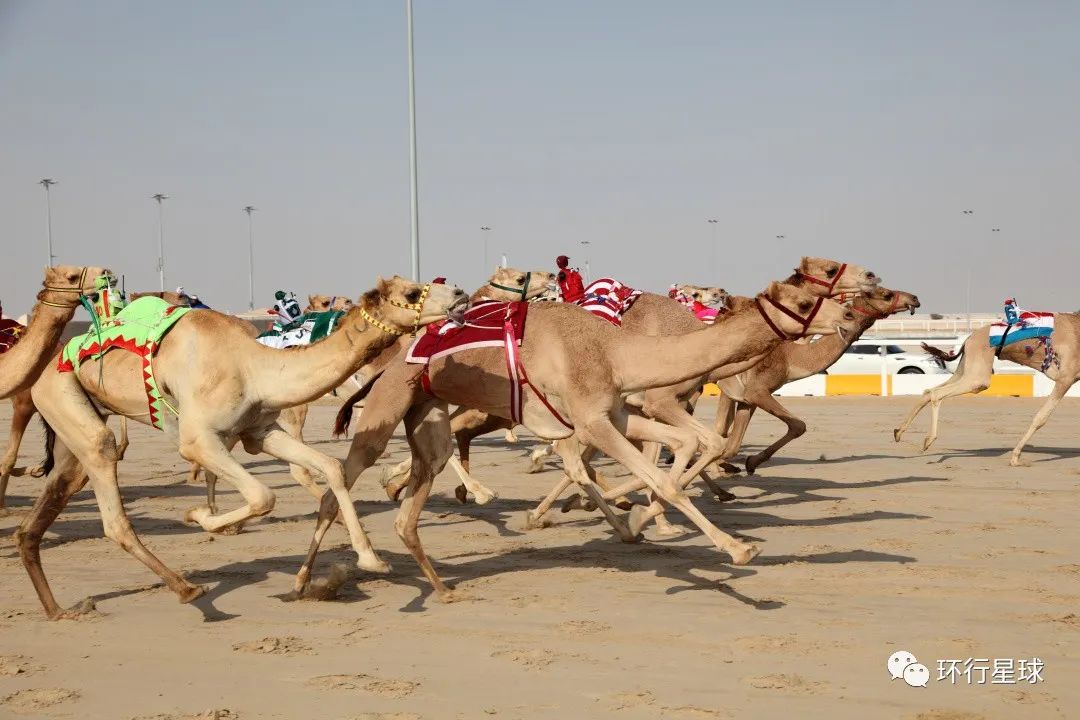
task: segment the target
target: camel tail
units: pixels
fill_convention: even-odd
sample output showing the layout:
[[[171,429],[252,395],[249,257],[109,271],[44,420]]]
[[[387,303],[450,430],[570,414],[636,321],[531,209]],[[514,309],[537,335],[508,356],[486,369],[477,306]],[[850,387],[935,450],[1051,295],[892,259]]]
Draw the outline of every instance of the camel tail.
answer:
[[[333,431],[334,437],[339,437],[347,433],[351,421],[354,405],[364,399],[370,392],[374,385],[376,380],[381,376],[388,365],[386,365],[374,371],[372,375],[361,388],[351,396],[344,402],[336,416]]]
[[[945,362],[950,362],[959,358],[964,352],[964,346],[961,346],[960,350],[953,354],[947,352],[938,348],[931,346],[926,343],[922,343],[922,349],[936,359]]]
[[[45,458],[41,464],[42,472],[46,476],[50,473],[54,466],[55,462],[54,457],[56,437],[56,433],[46,420],[42,416],[41,420],[45,433]]]

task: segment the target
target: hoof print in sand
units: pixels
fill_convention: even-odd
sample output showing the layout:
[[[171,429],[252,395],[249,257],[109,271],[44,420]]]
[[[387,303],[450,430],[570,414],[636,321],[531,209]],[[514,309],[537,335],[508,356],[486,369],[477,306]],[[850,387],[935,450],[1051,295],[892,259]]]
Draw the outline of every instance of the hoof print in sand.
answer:
[[[315,677],[308,681],[308,685],[323,689],[361,691],[376,695],[393,699],[402,699],[410,695],[420,687],[420,683],[396,679],[385,679],[363,674],[346,674],[341,675],[331,675]]]
[[[746,682],[752,687],[765,690],[777,690],[805,694],[815,694],[824,691],[827,687],[827,683],[808,680],[799,675],[791,674],[773,674],[748,678]]]
[[[54,689],[28,689],[15,692],[3,698],[0,705],[17,713],[36,715],[40,710],[76,700],[80,697],[78,692],[70,690],[52,688]]]
[[[26,657],[19,655],[14,655],[10,656],[0,656],[0,677],[5,676],[13,676],[22,674],[26,674],[40,670],[41,668],[30,663]]]
[[[233,644],[234,651],[261,654],[283,655],[302,654],[308,654],[312,653],[312,648],[297,637],[290,636],[286,637],[268,637],[255,641]]]

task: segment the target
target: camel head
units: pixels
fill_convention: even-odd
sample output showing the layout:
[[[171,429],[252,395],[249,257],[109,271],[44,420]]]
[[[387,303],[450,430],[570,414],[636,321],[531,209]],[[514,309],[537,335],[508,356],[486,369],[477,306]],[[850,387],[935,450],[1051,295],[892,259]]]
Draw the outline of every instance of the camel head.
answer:
[[[344,311],[349,310],[353,305],[352,301],[348,296],[309,295],[308,302],[308,306],[304,309],[304,313],[311,312]]]
[[[818,296],[835,297],[847,294],[863,294],[871,292],[881,281],[877,275],[864,267],[816,257],[803,257],[801,262],[787,282],[791,284],[803,287]]]
[[[511,268],[498,268],[489,280],[488,284],[473,294],[475,299],[483,298],[505,302],[530,300],[550,292],[557,292],[557,279],[555,274],[544,271],[524,271]]]
[[[846,339],[856,332],[857,321],[852,311],[839,303],[812,293],[806,289],[785,283],[773,282],[757,299],[757,307],[770,323],[775,333],[787,335],[786,340],[811,335],[830,335],[838,333]]]
[[[383,325],[387,325],[403,333],[412,333],[418,328],[442,319],[462,320],[467,303],[467,297],[463,290],[455,286],[441,283],[419,284],[396,275],[389,279],[378,278],[376,287],[364,294],[360,300],[361,309],[371,317],[378,318]]]
[[[920,305],[917,296],[903,291],[896,291],[878,286],[869,295],[856,297],[852,304],[852,308],[858,313],[882,318],[906,310],[913,314]]]
[[[705,305],[712,306],[726,306],[729,295],[723,288],[715,287],[706,287],[687,284],[676,285],[676,289],[683,294]]]
[[[43,290],[39,292],[37,299],[46,303],[66,307],[73,307],[79,304],[79,296],[90,295],[97,291],[95,279],[104,275],[112,275],[111,271],[106,268],[90,266],[79,266],[59,265],[46,268]]]

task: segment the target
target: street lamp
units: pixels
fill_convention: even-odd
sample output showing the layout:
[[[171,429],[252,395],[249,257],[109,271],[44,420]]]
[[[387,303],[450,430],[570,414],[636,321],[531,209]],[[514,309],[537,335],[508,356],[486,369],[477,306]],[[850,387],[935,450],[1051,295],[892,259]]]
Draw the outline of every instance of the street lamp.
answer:
[[[408,62],[408,96],[410,147],[410,180],[411,202],[411,236],[412,278],[414,282],[419,282],[420,276],[419,222],[418,213],[417,150],[415,101],[415,82],[413,36],[413,11],[412,0],[406,0],[407,40]]]
[[[707,223],[712,226],[711,238],[710,271],[718,275],[719,271],[717,265],[717,234],[719,219],[707,219]]]
[[[585,256],[585,278],[586,284],[591,283],[591,276],[590,263],[588,253],[588,248],[591,244],[591,241],[583,240],[579,242],[583,249],[583,253]]]
[[[967,327],[969,333],[972,329],[971,295],[972,285],[972,276],[971,263],[965,263],[966,271],[966,305]],[[963,216],[973,218],[975,212],[970,209],[965,209],[961,211]]]
[[[52,267],[55,257],[53,250],[53,243],[51,223],[51,211],[50,194],[49,190],[50,186],[55,185],[56,181],[50,178],[44,178],[37,183],[44,187],[46,199],[47,239],[48,245],[48,266]]]
[[[782,235],[776,235],[775,238],[779,240],[785,239],[786,237],[786,235]]]
[[[165,267],[164,242],[163,201],[170,197],[159,192],[151,197],[158,203],[159,209],[159,227],[158,240],[159,248],[158,265],[160,289],[164,293],[165,287],[165,278],[164,271]]]
[[[256,208],[250,205],[244,207],[243,210],[248,216],[249,236],[249,311],[254,311],[254,248],[253,219],[252,215]]]

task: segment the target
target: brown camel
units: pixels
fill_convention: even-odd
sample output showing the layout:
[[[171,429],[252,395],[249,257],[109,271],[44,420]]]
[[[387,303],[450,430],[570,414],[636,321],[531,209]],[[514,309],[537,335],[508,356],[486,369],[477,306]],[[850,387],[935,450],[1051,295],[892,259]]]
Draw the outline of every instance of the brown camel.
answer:
[[[48,267],[45,272],[44,289],[37,294],[37,302],[32,311],[29,325],[17,344],[10,350],[0,355],[0,399],[9,397],[29,388],[36,380],[53,355],[65,327],[80,304],[81,297],[95,291],[95,278],[111,272],[101,267],[64,266]]]
[[[304,310],[305,313],[312,312],[345,311],[351,308],[354,304],[350,297],[342,295],[329,296],[327,295],[309,295],[308,300],[308,305]]]
[[[918,298],[912,294],[878,287],[868,296],[855,297],[851,306],[856,315],[858,323],[855,334],[843,338],[837,335],[822,338],[809,344],[785,343],[774,350],[757,365],[737,375],[717,380],[722,392],[717,411],[716,430],[729,438],[721,460],[733,458],[741,446],[746,429],[756,409],[760,408],[787,424],[787,433],[767,448],[747,459],[746,470],[751,474],[781,448],[804,433],[806,424],[787,410],[772,394],[784,384],[820,373],[838,360],[850,345],[879,319],[907,310],[913,313],[919,306]]]
[[[346,492],[341,464],[292,438],[277,422],[281,410],[319,398],[405,333],[464,309],[466,296],[459,288],[443,285],[423,286],[395,277],[365,294],[360,305],[343,317],[340,331],[312,346],[284,352],[264,347],[251,339],[239,320],[208,310],[194,310],[181,317],[163,340],[153,362],[153,373],[176,414],[164,414],[165,432],[176,438],[181,456],[208,468],[234,485],[244,498],[244,506],[218,515],[205,506],[192,509],[187,517],[214,533],[272,511],[275,494],[246,471],[227,451],[233,438],[239,438],[249,453],[264,452],[323,474],[333,494],[342,498],[341,511],[361,567],[380,573],[389,569],[374,553]],[[128,351],[111,351],[98,360],[84,359],[78,372],[46,372],[34,387],[33,399],[50,428],[52,452],[47,487],[15,535],[20,555],[49,618],[57,618],[86,612],[88,604],[64,612],[55,601],[40,563],[40,539],[74,493],[90,478],[102,516],[105,533],[157,574],[186,603],[205,592],[168,568],[141,543],[124,512],[117,482],[114,441],[98,410],[148,422],[141,359]],[[99,370],[106,378],[102,386],[98,384]]]
[[[647,337],[624,332],[581,308],[559,303],[539,303],[530,310],[527,331],[520,348],[521,364],[529,379],[523,394],[522,424],[542,438],[556,440],[567,473],[579,483],[624,540],[633,541],[637,538],[601,497],[581,459],[586,446],[596,447],[644,479],[652,491],[684,512],[735,564],[746,564],[759,550],[720,531],[679,491],[674,478],[666,477],[636,449],[630,440],[657,441],[676,448],[677,454],[688,455],[698,444],[692,434],[627,412],[622,397],[651,387],[666,386],[704,375],[712,369],[764,353],[790,335],[806,332],[845,332],[855,325],[853,314],[831,301],[816,302],[811,293],[774,282],[751,308],[735,313],[722,324],[677,337]],[[396,359],[373,384],[346,462],[346,482],[350,484],[377,461],[398,423],[404,418],[413,461],[409,484],[394,527],[441,598],[453,599],[427,558],[417,534],[418,519],[434,478],[450,456],[448,403],[474,408],[502,417],[511,417],[511,382],[503,349],[479,347],[434,360],[425,367],[434,396],[425,393],[415,381],[423,368]],[[306,586],[318,547],[337,511],[337,500],[326,494],[323,500],[315,536],[295,588],[300,592]],[[346,428],[353,409],[348,401],[339,414],[336,431]]]
[[[1047,421],[1059,402],[1080,377],[1080,316],[1073,313],[1055,313],[1053,335],[1050,343],[1035,340],[1015,342],[999,350],[990,344],[990,327],[979,328],[967,338],[958,352],[952,354],[924,344],[924,349],[939,360],[952,361],[961,358],[957,371],[943,383],[925,392],[898,428],[894,429],[894,439],[899,442],[918,414],[927,404],[931,404],[931,426],[922,446],[923,451],[928,450],[937,438],[940,405],[947,398],[968,393],[977,393],[989,388],[996,353],[1003,359],[1040,371],[1055,382],[1052,392],[1036,414],[1027,430],[1011,452],[1010,466],[1019,466],[1022,451],[1031,438]]]
[[[725,499],[733,496],[705,474],[705,468],[723,454],[727,442],[716,431],[697,420],[688,409],[688,401],[698,394],[706,377],[697,377],[671,387],[655,388],[629,396],[627,405],[653,419],[694,433],[700,442],[701,454],[695,466],[688,470],[676,461],[671,472],[681,474],[680,484],[684,486],[699,475],[717,496]],[[823,258],[805,257],[785,283],[806,290],[819,297],[851,296],[872,290],[880,280],[874,273],[862,267]],[[647,293],[640,297],[623,316],[623,331],[649,336],[679,335],[699,330],[706,325],[684,306],[668,297]],[[543,515],[573,482],[566,475],[538,506],[526,516],[527,527],[539,527]],[[635,516],[634,522],[656,516],[661,534],[677,534],[681,532],[667,523],[659,513],[660,505],[655,503],[648,515]],[[754,356],[737,366],[727,366],[715,369],[713,375],[725,377],[754,366],[764,356]],[[725,296],[725,306],[734,309],[754,308],[754,299]],[[605,487],[605,499],[621,498],[628,490]],[[536,452],[532,456],[530,471],[539,471],[545,452]],[[659,446],[649,444],[644,454],[655,463],[659,453]],[[470,477],[473,487],[483,488],[488,494],[492,492]],[[398,484],[390,482],[388,492],[400,491]],[[455,492],[459,499],[465,494],[461,486]],[[466,433],[459,437],[459,447],[466,440]],[[630,530],[636,533],[640,528],[632,525]],[[404,483],[404,476],[398,476],[397,482]],[[495,422],[493,428],[506,427]],[[606,485],[601,477],[597,484]]]

